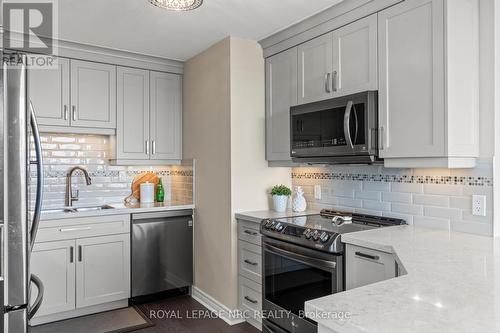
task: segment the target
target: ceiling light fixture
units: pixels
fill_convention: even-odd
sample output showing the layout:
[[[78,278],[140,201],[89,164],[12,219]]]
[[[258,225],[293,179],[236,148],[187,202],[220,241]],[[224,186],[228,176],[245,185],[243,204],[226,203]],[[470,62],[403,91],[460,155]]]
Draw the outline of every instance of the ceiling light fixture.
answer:
[[[158,7],[169,10],[178,11],[184,11],[193,10],[201,6],[203,2],[203,0],[149,0],[150,3]]]

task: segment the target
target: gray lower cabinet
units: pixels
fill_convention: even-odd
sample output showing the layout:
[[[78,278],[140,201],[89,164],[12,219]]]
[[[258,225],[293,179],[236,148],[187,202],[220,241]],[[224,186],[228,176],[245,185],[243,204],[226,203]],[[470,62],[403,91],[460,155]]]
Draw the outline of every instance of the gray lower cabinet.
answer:
[[[76,60],[71,60],[71,125],[79,127],[105,128],[112,129],[116,128],[116,66],[112,65]]]
[[[295,47],[273,56],[266,59],[266,158],[268,161],[283,162],[290,162],[290,107],[297,104],[297,77],[298,73],[297,54],[297,48]]]
[[[398,275],[397,264],[392,254],[353,245],[347,244],[346,247],[346,289],[348,290],[381,281],[396,277]]]
[[[259,223],[248,221],[238,220],[238,297],[239,309],[244,312],[248,322],[259,329],[261,329],[261,319],[259,314],[262,310],[262,288],[261,235],[259,231]]]
[[[126,306],[130,295],[130,214],[95,217],[91,217],[44,221],[39,230],[31,258],[31,271],[41,279],[44,285],[44,296],[42,304],[38,312],[30,322],[31,326],[113,309]],[[37,296],[35,288],[31,296],[32,300]]]
[[[129,164],[151,162],[159,163],[164,162],[178,161],[182,159],[182,79],[180,75],[122,67],[118,67],[117,72],[117,128],[115,164]]]

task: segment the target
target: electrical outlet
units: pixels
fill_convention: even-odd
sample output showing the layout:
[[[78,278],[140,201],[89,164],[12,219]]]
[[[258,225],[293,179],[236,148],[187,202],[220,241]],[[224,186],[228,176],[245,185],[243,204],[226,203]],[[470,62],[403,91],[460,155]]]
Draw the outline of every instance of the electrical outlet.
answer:
[[[486,196],[482,195],[473,195],[472,198],[472,215],[479,216],[486,216]]]
[[[314,195],[315,199],[320,200],[321,200],[321,185],[315,185],[314,188]]]

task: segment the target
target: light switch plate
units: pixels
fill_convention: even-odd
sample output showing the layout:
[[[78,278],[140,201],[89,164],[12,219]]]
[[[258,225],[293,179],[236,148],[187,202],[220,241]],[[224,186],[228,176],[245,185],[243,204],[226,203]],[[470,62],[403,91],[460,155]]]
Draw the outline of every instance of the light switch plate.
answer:
[[[479,216],[486,216],[486,196],[482,195],[473,195],[472,198],[472,215]]]
[[[314,188],[314,195],[315,199],[320,200],[321,200],[321,185],[315,185]]]

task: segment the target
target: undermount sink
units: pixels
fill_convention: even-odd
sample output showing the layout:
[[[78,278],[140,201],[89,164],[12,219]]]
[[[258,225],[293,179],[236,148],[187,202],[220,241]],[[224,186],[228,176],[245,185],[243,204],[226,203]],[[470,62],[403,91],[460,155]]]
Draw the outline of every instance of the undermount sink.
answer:
[[[103,210],[114,209],[114,207],[107,205],[102,205],[98,206],[78,207],[69,207],[53,209],[48,209],[41,211],[44,213],[74,213],[81,212],[98,211]]]
[[[104,205],[100,206],[95,206],[83,207],[79,207],[71,208],[76,212],[81,212],[96,211],[112,209],[114,209],[114,207],[107,205]]]

